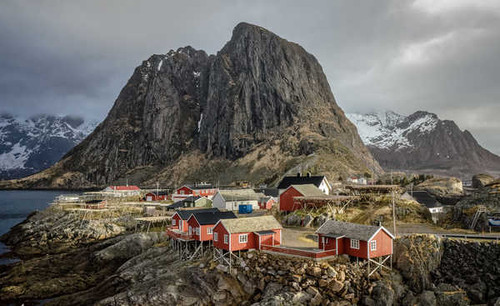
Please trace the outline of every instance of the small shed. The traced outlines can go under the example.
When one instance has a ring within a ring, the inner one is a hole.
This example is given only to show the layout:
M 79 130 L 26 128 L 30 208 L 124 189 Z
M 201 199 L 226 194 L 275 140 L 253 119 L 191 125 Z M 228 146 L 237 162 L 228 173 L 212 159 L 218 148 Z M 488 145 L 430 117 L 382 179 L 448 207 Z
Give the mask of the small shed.
M 328 220 L 315 232 L 318 236 L 318 248 L 324 250 L 336 250 L 336 255 L 346 254 L 355 257 L 367 259 L 392 255 L 393 251 L 393 241 L 394 237 L 387 229 L 382 226 L 374 226 L 351 223 L 332 220 Z

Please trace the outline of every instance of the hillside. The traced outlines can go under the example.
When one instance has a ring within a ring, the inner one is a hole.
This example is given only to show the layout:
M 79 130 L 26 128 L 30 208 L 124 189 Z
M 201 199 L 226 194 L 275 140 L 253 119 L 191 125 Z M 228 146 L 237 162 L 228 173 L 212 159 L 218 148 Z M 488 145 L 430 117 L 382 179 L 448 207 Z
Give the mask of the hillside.
M 500 157 L 481 147 L 469 131 L 463 131 L 452 121 L 439 119 L 437 115 L 422 111 L 418 111 L 408 116 L 404 116 L 393 112 L 361 114 L 347 114 L 348 118 L 355 124 L 363 141 L 382 167 L 386 170 L 405 171 L 409 170 L 424 173 L 431 173 L 456 176 L 469 178 L 476 173 L 485 172 L 500 173 Z
M 93 121 L 86 121 L 79 117 L 65 116 L 40 115 L 25 119 L 6 114 L 0 115 L 0 179 L 9 179 L 23 177 L 40 171 L 48 168 L 55 163 L 71 149 L 85 138 L 97 126 L 97 122 Z
M 382 171 L 363 144 L 354 127 L 337 104 L 321 67 L 315 57 L 296 44 L 283 39 L 262 27 L 240 22 L 235 28 L 231 40 L 215 55 L 208 56 L 204 51 L 186 47 L 160 55 L 154 55 L 137 67 L 103 123 L 88 137 L 53 167 L 41 173 L 24 179 L 0 183 L 2 188 L 84 188 L 128 181 L 137 184 L 152 185 L 157 181 L 169 185 L 202 180 L 226 184 L 240 180 L 272 184 L 285 174 L 300 171 L 325 174 L 333 179 L 364 171 Z

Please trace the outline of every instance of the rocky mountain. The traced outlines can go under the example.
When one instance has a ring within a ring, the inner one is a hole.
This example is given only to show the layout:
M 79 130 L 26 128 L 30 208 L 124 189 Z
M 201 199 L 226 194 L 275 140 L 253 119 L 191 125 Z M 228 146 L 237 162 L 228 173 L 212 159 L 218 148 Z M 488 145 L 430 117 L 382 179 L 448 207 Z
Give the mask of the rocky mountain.
M 419 172 L 428 172 L 440 174 L 470 177 L 473 174 L 485 171 L 495 173 L 500 172 L 500 157 L 481 147 L 468 130 L 463 131 L 452 121 L 439 119 L 437 115 L 422 111 L 418 111 L 408 116 L 404 116 L 393 112 L 361 114 L 347 114 L 348 118 L 356 125 L 363 141 L 383 168 L 387 170 L 413 170 Z
M 137 67 L 106 118 L 89 137 L 71 151 L 55 166 L 41 173 L 23 180 L 5 182 L 0 186 L 42 188 L 90 187 L 126 181 L 147 185 L 159 181 L 163 184 L 175 185 L 187 181 L 204 180 L 226 184 L 240 180 L 272 184 L 285 174 L 300 171 L 326 174 L 334 179 L 358 171 L 382 171 L 357 134 L 355 126 L 348 120 L 336 102 L 322 69 L 315 57 L 296 44 L 288 41 L 261 27 L 241 22 L 235 27 L 231 40 L 214 56 L 188 46 L 165 54 L 152 56 Z
M 65 154 L 77 144 L 83 140 L 95 127 L 98 123 L 93 121 L 87 122 L 80 118 L 69 116 L 61 116 L 41 115 L 25 119 L 7 114 L 2 114 L 0 117 L 0 179 L 7 179 L 23 177 L 40 171 L 50 167 L 55 163 Z

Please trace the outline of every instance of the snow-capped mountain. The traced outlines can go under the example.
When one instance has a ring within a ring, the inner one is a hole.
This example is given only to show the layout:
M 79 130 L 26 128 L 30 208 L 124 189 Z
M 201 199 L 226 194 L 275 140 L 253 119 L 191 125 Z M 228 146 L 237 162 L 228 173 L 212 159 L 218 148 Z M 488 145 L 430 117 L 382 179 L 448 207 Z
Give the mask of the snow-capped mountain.
M 500 157 L 482 148 L 468 131 L 461 131 L 453 121 L 439 119 L 437 115 L 427 112 L 419 111 L 407 116 L 388 111 L 384 112 L 363 114 L 351 113 L 346 115 L 357 127 L 359 135 L 383 168 L 387 170 L 410 170 L 450 175 L 465 176 L 476 173 L 486 171 L 497 173 L 500 169 Z
M 13 116 L 8 114 L 0 115 L 0 179 L 7 179 L 23 177 L 40 171 L 49 167 L 59 160 L 65 154 L 94 130 L 99 122 L 93 121 L 85 122 L 82 118 L 67 116 L 38 115 L 27 119 Z

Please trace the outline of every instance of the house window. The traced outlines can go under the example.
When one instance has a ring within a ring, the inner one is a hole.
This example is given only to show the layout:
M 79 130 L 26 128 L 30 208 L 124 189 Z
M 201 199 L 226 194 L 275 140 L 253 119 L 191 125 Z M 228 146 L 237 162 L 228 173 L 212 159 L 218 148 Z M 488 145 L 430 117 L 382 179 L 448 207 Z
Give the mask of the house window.
M 248 241 L 248 234 L 243 234 L 239 235 L 239 243 L 247 243 Z
M 198 226 L 196 229 L 195 227 L 196 235 L 200 235 L 200 229 Z
M 176 219 L 172 219 L 172 225 L 176 225 Z
M 370 244 L 370 250 L 372 251 L 376 251 L 377 247 L 377 243 L 375 239 L 374 241 L 371 241 Z
M 359 249 L 359 240 L 355 239 L 351 239 L 350 243 L 350 247 L 353 249 Z
M 213 227 L 208 227 L 207 230 L 207 234 L 213 234 Z
M 218 240 L 218 234 L 219 233 L 215 232 L 213 238 L 213 240 L 217 242 Z
M 224 234 L 224 244 L 228 244 L 229 240 L 229 238 L 227 234 Z
M 184 194 L 184 190 L 180 190 L 180 194 L 183 195 Z

